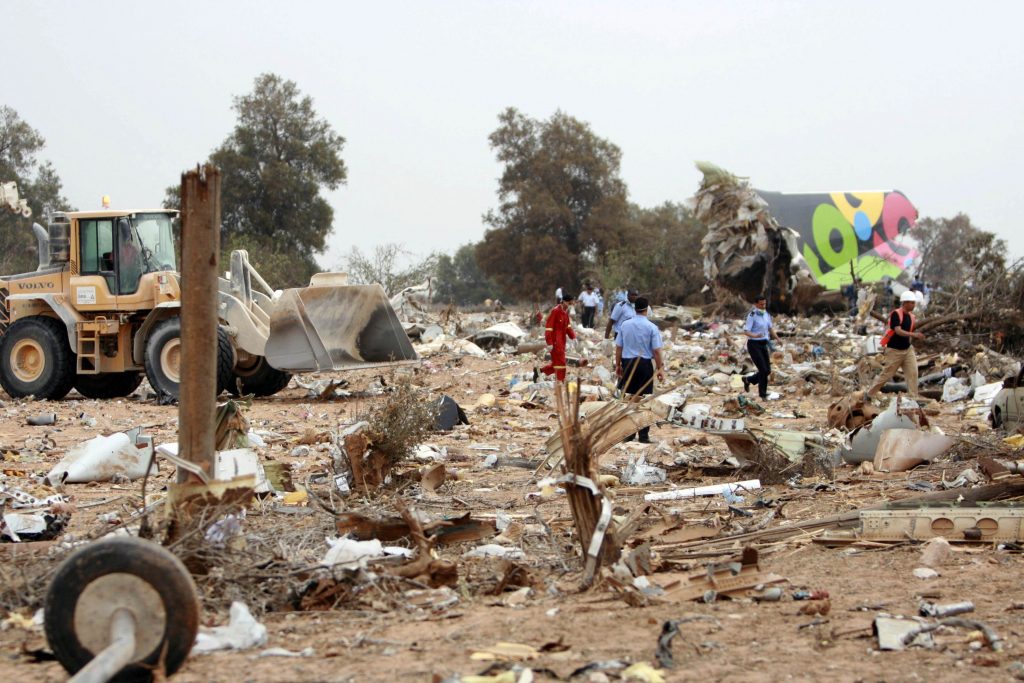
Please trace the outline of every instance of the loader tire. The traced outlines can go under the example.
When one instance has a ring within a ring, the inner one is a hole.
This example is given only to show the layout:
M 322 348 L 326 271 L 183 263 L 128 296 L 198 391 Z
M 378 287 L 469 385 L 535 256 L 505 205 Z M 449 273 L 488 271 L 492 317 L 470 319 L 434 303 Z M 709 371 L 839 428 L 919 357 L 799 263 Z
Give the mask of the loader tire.
M 180 319 L 175 316 L 156 325 L 147 339 L 144 356 L 146 375 L 153 389 L 160 396 L 168 396 L 178 400 L 180 393 L 181 365 L 181 330 Z M 234 350 L 230 338 L 225 330 L 219 326 L 218 331 L 217 368 L 216 389 L 218 395 L 232 385 L 233 378 Z
M 225 392 L 229 392 L 235 383 L 235 376 L 234 369 L 236 358 L 233 342 L 227 332 L 222 326 L 218 326 L 218 351 L 217 374 L 217 394 L 219 395 Z
M 74 356 L 69 345 L 65 325 L 57 319 L 44 316 L 36 316 L 19 320 L 10 325 L 0 342 L 0 384 L 12 399 L 33 396 L 38 399 L 56 400 L 62 398 L 71 390 L 75 376 Z
M 136 371 L 125 371 L 127 372 L 105 373 L 94 375 L 76 375 L 73 387 L 83 396 L 90 399 L 104 399 L 125 397 L 132 393 L 141 383 L 143 378 L 141 373 Z
M 273 395 L 284 389 L 290 382 L 293 374 L 271 367 L 264 356 L 257 356 L 248 367 L 236 367 L 234 373 L 236 378 L 227 390 L 235 396 L 251 394 L 261 397 Z

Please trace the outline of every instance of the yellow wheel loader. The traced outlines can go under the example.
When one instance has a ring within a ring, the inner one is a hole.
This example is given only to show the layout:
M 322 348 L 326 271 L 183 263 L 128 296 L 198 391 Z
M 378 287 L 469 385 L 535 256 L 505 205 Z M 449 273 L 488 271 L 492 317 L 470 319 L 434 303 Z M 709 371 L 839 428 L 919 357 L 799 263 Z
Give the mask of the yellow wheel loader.
M 0 277 L 0 384 L 11 397 L 62 398 L 73 388 L 88 398 L 109 398 L 129 395 L 142 382 L 143 372 L 159 396 L 177 398 L 182 371 L 179 312 L 182 299 L 171 222 L 177 212 L 166 210 L 127 211 L 55 212 L 47 228 L 33 224 L 39 247 L 39 268 L 34 272 Z M 246 251 L 234 251 L 230 258 L 230 272 L 219 280 L 218 390 L 238 394 L 272 395 L 287 386 L 292 373 L 339 370 L 417 361 L 417 356 L 380 285 L 346 285 L 342 274 L 322 273 L 315 276 L 308 287 L 275 292 L 250 265 Z

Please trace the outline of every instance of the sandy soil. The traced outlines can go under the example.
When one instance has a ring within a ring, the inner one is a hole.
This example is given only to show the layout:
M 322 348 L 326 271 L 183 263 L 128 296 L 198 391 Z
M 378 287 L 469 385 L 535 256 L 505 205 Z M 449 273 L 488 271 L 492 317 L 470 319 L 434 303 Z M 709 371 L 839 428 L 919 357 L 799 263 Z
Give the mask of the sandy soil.
M 482 360 L 441 355 L 428 358 L 413 381 L 469 407 L 471 425 L 429 440 L 448 449 L 450 473 L 459 475 L 433 494 L 405 484 L 401 496 L 431 516 L 464 514 L 493 519 L 499 510 L 524 526 L 517 542 L 533 580 L 533 593 L 522 602 L 488 593 L 503 570 L 503 561 L 462 559 L 472 543 L 439 548 L 439 556 L 459 563 L 459 603 L 437 613 L 407 606 L 400 593 L 369 595 L 330 611 L 261 613 L 269 634 L 267 647 L 314 651 L 304 658 L 259 657 L 260 649 L 190 657 L 175 681 L 438 681 L 485 672 L 491 664 L 470 655 L 501 642 L 522 643 L 546 652 L 520 664 L 533 668 L 537 680 L 563 680 L 580 667 L 603 660 L 655 663 L 655 647 L 664 621 L 687 618 L 673 644 L 675 668 L 662 670 L 666 680 L 763 681 L 1012 680 L 1011 664 L 1024 657 L 1018 638 L 1024 633 L 1024 611 L 1015 610 L 1023 561 L 1020 555 L 987 547 L 959 547 L 935 580 L 914 579 L 922 548 L 911 544 L 878 549 L 825 548 L 804 537 L 761 548 L 761 568 L 787 577 L 786 597 L 779 603 L 757 603 L 749 599 L 629 606 L 604 584 L 580 593 L 581 562 L 564 496 L 538 504 L 525 497 L 537 489 L 531 468 L 481 466 L 489 452 L 472 446 L 495 446 L 501 454 L 540 461 L 545 439 L 556 423 L 552 407 L 529 409 L 499 395 L 494 408 L 472 408 L 481 394 L 508 389 L 510 374 L 532 372 L 532 358 L 497 355 Z M 47 471 L 66 449 L 92 436 L 144 425 L 159 443 L 176 441 L 177 407 L 158 405 L 152 400 L 87 401 L 73 395 L 49 404 L 4 400 L 0 435 L 6 484 L 31 488 L 31 475 Z M 330 430 L 358 418 L 380 397 L 315 401 L 294 384 L 275 398 L 257 400 L 246 414 L 254 428 L 276 431 L 287 439 L 264 450 L 263 456 L 292 464 L 297 483 L 326 468 L 325 454 L 290 457 L 296 439 L 307 430 Z M 761 498 L 786 503 L 776 524 L 826 516 L 884 500 L 912 495 L 906 483 L 953 478 L 966 464 L 945 462 L 911 473 L 857 477 L 850 468 L 841 469 L 826 491 L 777 485 L 764 488 Z M 942 632 L 935 649 L 880 653 L 871 634 L 871 621 L 878 612 L 915 615 L 921 596 L 941 602 L 975 601 L 975 618 L 986 623 L 1006 641 L 1003 653 L 975 647 L 965 631 Z M 29 653 L 47 647 L 41 630 L 14 626 L 0 631 L 0 681 L 59 681 L 67 678 L 58 662 L 35 660 Z M 139 501 L 139 483 L 70 485 L 76 511 L 67 533 L 80 536 L 96 531 L 105 512 L 128 513 Z M 814 385 L 812 395 L 797 397 L 796 386 L 754 423 L 823 429 L 830 396 L 825 385 Z M 333 519 L 315 507 L 287 510 L 275 502 L 249 512 L 247 532 L 293 518 L 296 529 L 331 535 Z M 651 435 L 710 464 L 729 455 L 722 440 L 711 437 L 705 445 L 677 446 L 675 438 L 700 434 L 664 426 Z M 729 513 L 722 498 L 677 505 L 689 519 L 715 519 L 725 525 L 751 523 Z M 788 593 L 803 588 L 829 591 L 831 608 L 827 616 L 805 616 Z M 379 498 L 349 497 L 348 508 L 394 514 L 389 495 Z M 615 503 L 622 512 L 637 508 L 644 492 L 660 487 L 620 487 Z M 642 446 L 615 447 L 601 459 L 608 472 L 619 470 Z M 6 582 L 30 550 L 5 544 L 0 550 Z M 935 405 L 932 419 L 953 434 L 965 428 L 946 405 Z M 222 596 L 205 596 L 204 624 L 225 623 Z M 687 384 L 694 401 L 711 402 L 717 412 L 729 394 Z M 686 469 L 674 466 L 672 458 L 650 449 L 650 461 L 669 468 L 674 485 L 684 481 Z M 53 410 L 59 417 L 54 427 L 25 427 L 26 416 Z M 377 374 L 366 371 L 344 374 L 355 391 L 369 386 Z M 58 547 L 33 562 L 53 564 L 62 552 Z M 777 419 L 770 414 L 795 410 L 806 417 Z M 172 469 L 164 463 L 155 487 L 165 484 Z M 749 495 L 742 506 L 759 515 L 755 496 Z M 730 478 L 702 477 L 691 485 L 721 482 Z M 550 536 L 537 531 L 539 517 L 552 529 Z M 52 439 L 53 449 L 38 451 L 43 436 Z M 700 569 L 704 559 L 689 559 L 682 565 Z M 695 364 L 694 358 L 680 358 L 682 368 Z M 586 674 L 573 680 L 605 680 Z M 34 586 L 36 598 L 46 586 Z

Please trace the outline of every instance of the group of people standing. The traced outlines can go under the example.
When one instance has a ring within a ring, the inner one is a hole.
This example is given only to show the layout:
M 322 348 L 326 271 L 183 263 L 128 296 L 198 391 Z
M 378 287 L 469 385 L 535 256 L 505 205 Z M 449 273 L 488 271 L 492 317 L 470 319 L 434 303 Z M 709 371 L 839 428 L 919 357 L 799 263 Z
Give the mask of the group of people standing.
M 596 289 L 589 283 L 584 284 L 584 290 L 579 297 L 579 303 L 582 308 L 581 324 L 583 327 L 593 329 L 595 325 L 596 320 L 602 315 L 604 306 L 604 299 L 600 289 Z M 555 292 L 556 300 L 556 305 L 561 304 L 566 298 L 561 287 L 558 287 Z
M 649 302 L 633 288 L 610 309 L 604 335 L 615 340 L 615 369 L 618 389 L 630 396 L 653 394 L 655 380 L 664 381 L 661 331 L 648 319 Z M 865 394 L 869 400 L 898 371 L 903 370 L 911 396 L 917 397 L 917 364 L 911 341 L 923 337 L 914 329 L 916 322 L 913 313 L 918 298 L 909 291 L 900 297 L 900 307 L 890 313 L 888 331 L 882 341 L 884 347 L 883 370 L 876 382 Z M 745 392 L 755 385 L 761 399 L 768 399 L 768 382 L 771 372 L 771 341 L 780 341 L 767 307 L 769 299 L 763 294 L 757 296 L 754 306 L 747 314 L 743 327 L 747 350 L 756 371 L 742 377 Z M 551 362 L 541 369 L 547 375 L 554 375 L 558 381 L 564 381 L 566 372 L 566 340 L 576 338 L 569 312 L 576 300 L 574 295 L 566 293 L 558 288 L 558 303 L 548 315 L 545 326 L 545 341 L 551 348 Z M 598 297 L 591 286 L 587 284 L 586 293 L 580 297 L 584 327 L 593 327 Z M 649 442 L 649 428 L 642 428 L 635 436 L 643 443 Z
M 611 309 L 605 333 L 606 339 L 615 333 L 615 371 L 618 378 L 617 386 L 626 396 L 649 395 L 653 393 L 655 376 L 660 381 L 664 381 L 664 371 L 661 353 L 662 342 L 660 330 L 648 319 L 649 302 L 630 289 L 625 300 L 619 301 Z M 564 381 L 566 369 L 565 347 L 567 340 L 576 338 L 568 312 L 576 298 L 571 294 L 562 292 L 559 287 L 559 303 L 550 311 L 545 324 L 545 341 L 551 348 L 551 362 L 541 369 L 546 376 L 554 375 L 558 381 Z M 594 299 L 581 295 L 580 300 L 584 309 L 584 326 L 593 328 L 593 315 L 597 308 L 587 305 Z M 644 427 L 628 439 L 638 438 L 641 443 L 649 443 L 649 427 Z M 592 294 L 592 289 L 588 284 L 587 291 Z

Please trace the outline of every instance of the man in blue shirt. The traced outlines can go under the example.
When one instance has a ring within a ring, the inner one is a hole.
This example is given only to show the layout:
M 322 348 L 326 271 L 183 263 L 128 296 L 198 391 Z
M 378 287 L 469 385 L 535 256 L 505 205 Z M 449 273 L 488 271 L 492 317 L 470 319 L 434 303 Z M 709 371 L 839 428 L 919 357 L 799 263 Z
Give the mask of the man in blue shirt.
M 661 354 L 662 341 L 660 330 L 647 318 L 648 302 L 643 296 L 635 299 L 635 316 L 621 323 L 616 340 L 616 373 L 619 378 L 618 386 L 625 394 L 636 395 L 648 395 L 653 393 L 653 382 L 656 367 L 658 381 L 664 381 L 663 364 Z M 638 432 L 640 443 L 650 443 L 648 426 Z M 626 441 L 634 439 L 632 435 Z
M 766 309 L 767 301 L 765 295 L 759 295 L 756 300 L 755 306 L 748 314 L 743 327 L 744 333 L 748 337 L 747 346 L 748 352 L 757 370 L 753 375 L 743 377 L 744 390 L 748 391 L 751 384 L 758 384 L 760 399 L 767 399 L 768 378 L 771 370 L 770 363 L 769 338 L 779 339 L 774 329 L 771 316 Z
M 612 332 L 618 335 L 622 323 L 635 316 L 635 303 L 639 293 L 634 289 L 629 289 L 626 300 L 616 303 L 610 311 L 608 321 L 606 325 L 605 336 L 606 339 L 612 338 Z

